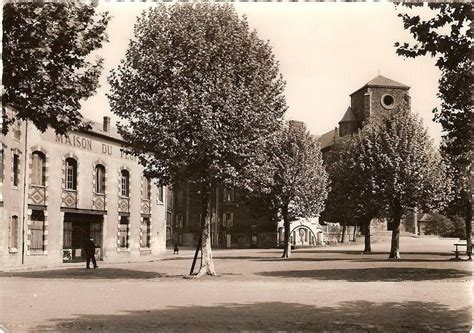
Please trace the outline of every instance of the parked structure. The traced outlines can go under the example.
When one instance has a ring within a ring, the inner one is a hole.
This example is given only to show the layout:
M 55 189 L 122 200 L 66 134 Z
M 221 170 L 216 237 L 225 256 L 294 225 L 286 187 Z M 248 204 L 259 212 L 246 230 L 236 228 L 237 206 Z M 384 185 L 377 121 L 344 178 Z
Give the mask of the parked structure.
M 72 132 L 67 136 L 57 136 L 51 128 L 42 134 L 32 124 L 25 121 L 15 124 L 7 136 L 2 138 L 0 206 L 1 225 L 0 242 L 0 266 L 4 268 L 27 266 L 49 266 L 76 260 L 83 260 L 85 242 L 92 237 L 97 245 L 97 257 L 106 261 L 131 261 L 146 260 L 162 255 L 165 250 L 166 231 L 165 227 L 166 201 L 163 188 L 156 187 L 151 180 L 143 176 L 143 169 L 134 158 L 121 150 L 124 143 L 116 130 L 110 126 L 110 119 L 105 116 L 103 124 L 92 123 L 92 130 Z
M 319 223 L 319 217 L 314 218 L 300 218 L 290 222 L 290 244 L 295 247 L 309 247 L 319 245 L 323 245 L 328 243 L 327 232 L 325 236 L 324 232 L 327 228 L 324 229 Z M 279 246 L 284 246 L 284 222 L 280 221 L 278 224 Z

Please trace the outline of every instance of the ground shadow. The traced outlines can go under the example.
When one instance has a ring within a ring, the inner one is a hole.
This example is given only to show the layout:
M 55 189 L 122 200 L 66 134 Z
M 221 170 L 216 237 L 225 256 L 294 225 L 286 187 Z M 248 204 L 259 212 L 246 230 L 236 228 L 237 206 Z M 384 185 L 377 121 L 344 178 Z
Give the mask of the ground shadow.
M 337 254 L 345 254 L 362 255 L 363 247 L 359 250 L 332 250 L 334 249 L 326 250 L 323 248 L 319 250 L 309 250 L 301 249 L 301 251 L 293 250 L 294 252 L 299 253 L 309 253 L 322 254 L 326 253 Z M 403 255 L 429 255 L 444 256 L 448 256 L 453 257 L 453 254 L 449 252 L 416 252 L 410 251 L 412 252 L 400 252 L 400 254 L 403 258 Z M 388 257 L 390 251 L 374 251 L 365 255 L 385 255 Z
M 122 311 L 113 315 L 77 315 L 73 318 L 61 319 L 54 319 L 30 329 L 37 330 L 72 331 L 103 331 L 113 332 L 124 331 L 131 332 L 154 331 L 192 332 L 227 331 L 253 331 L 257 330 L 272 331 L 307 331 L 372 332 L 467 332 L 470 327 L 470 309 L 467 307 L 454 310 L 442 304 L 431 302 L 396 302 L 376 303 L 365 301 L 340 302 L 335 307 L 319 307 L 298 303 L 266 302 L 246 304 L 227 303 L 210 306 L 177 306 L 156 310 L 134 311 Z
M 126 269 L 112 268 L 86 269 L 87 268 L 67 268 L 69 269 L 47 270 L 43 271 L 21 272 L 4 272 L 0 273 L 0 277 L 17 277 L 28 278 L 51 279 L 152 279 L 162 277 L 166 277 L 166 275 L 154 272 L 142 271 Z
M 372 282 L 379 281 L 383 282 L 402 281 L 420 281 L 470 278 L 472 273 L 468 271 L 452 269 L 441 269 L 397 267 L 386 267 L 382 268 L 370 268 L 348 269 L 332 269 L 310 270 L 274 271 L 256 273 L 257 275 L 286 278 L 311 278 L 317 280 L 343 280 L 351 282 Z
M 368 257 L 366 258 L 352 258 L 352 261 L 355 262 L 397 262 L 397 263 L 402 262 L 451 262 L 454 260 L 451 258 L 445 258 L 441 259 L 431 258 L 408 258 L 404 257 L 400 259 L 396 259 L 395 261 L 393 259 L 385 258 L 372 258 Z M 468 260 L 459 260 L 459 262 L 466 261 Z
M 351 261 L 355 259 L 351 258 L 330 258 L 332 257 L 324 258 L 302 257 L 292 257 L 288 258 L 274 257 L 267 257 L 262 259 L 258 258 L 253 258 L 256 260 L 254 261 L 271 262 L 290 262 L 294 261 L 303 262 L 317 262 L 336 261 Z

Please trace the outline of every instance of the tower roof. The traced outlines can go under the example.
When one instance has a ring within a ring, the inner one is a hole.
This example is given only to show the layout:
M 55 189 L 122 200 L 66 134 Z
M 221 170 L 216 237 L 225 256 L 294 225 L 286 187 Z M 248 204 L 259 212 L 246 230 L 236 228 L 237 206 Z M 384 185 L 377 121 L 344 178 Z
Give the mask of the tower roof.
M 409 89 L 410 87 L 408 86 L 380 75 L 379 75 L 368 82 L 362 87 L 358 89 L 354 92 L 350 95 L 352 95 L 365 88 L 370 87 L 375 87 L 392 88 Z
M 345 113 L 343 117 L 339 122 L 339 123 L 348 122 L 357 122 L 357 120 L 354 115 L 352 111 L 352 108 L 349 106 Z

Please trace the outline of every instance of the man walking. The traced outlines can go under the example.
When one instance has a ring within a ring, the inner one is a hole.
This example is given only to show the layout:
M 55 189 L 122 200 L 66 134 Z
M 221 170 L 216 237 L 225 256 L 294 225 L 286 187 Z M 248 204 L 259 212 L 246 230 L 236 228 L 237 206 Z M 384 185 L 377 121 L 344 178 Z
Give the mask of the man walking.
M 93 238 L 89 238 L 91 239 L 86 243 L 85 251 L 87 259 L 87 264 L 86 268 L 89 269 L 90 269 L 90 262 L 92 259 L 92 261 L 94 268 L 98 268 L 95 257 L 95 251 L 96 245 L 94 242 Z

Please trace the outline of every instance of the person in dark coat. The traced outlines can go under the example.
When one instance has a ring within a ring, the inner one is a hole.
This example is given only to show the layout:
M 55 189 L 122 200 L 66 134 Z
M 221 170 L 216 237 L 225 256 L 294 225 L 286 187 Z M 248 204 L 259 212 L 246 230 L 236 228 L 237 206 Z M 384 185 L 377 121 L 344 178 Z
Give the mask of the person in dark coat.
M 172 254 L 177 254 L 178 256 L 179 252 L 178 243 L 175 243 L 174 248 L 174 253 Z
M 92 259 L 92 261 L 94 268 L 98 268 L 95 257 L 95 252 L 96 244 L 95 244 L 93 239 L 91 238 L 86 244 L 85 251 L 87 260 L 87 264 L 86 268 L 89 269 L 90 269 L 90 262 Z

